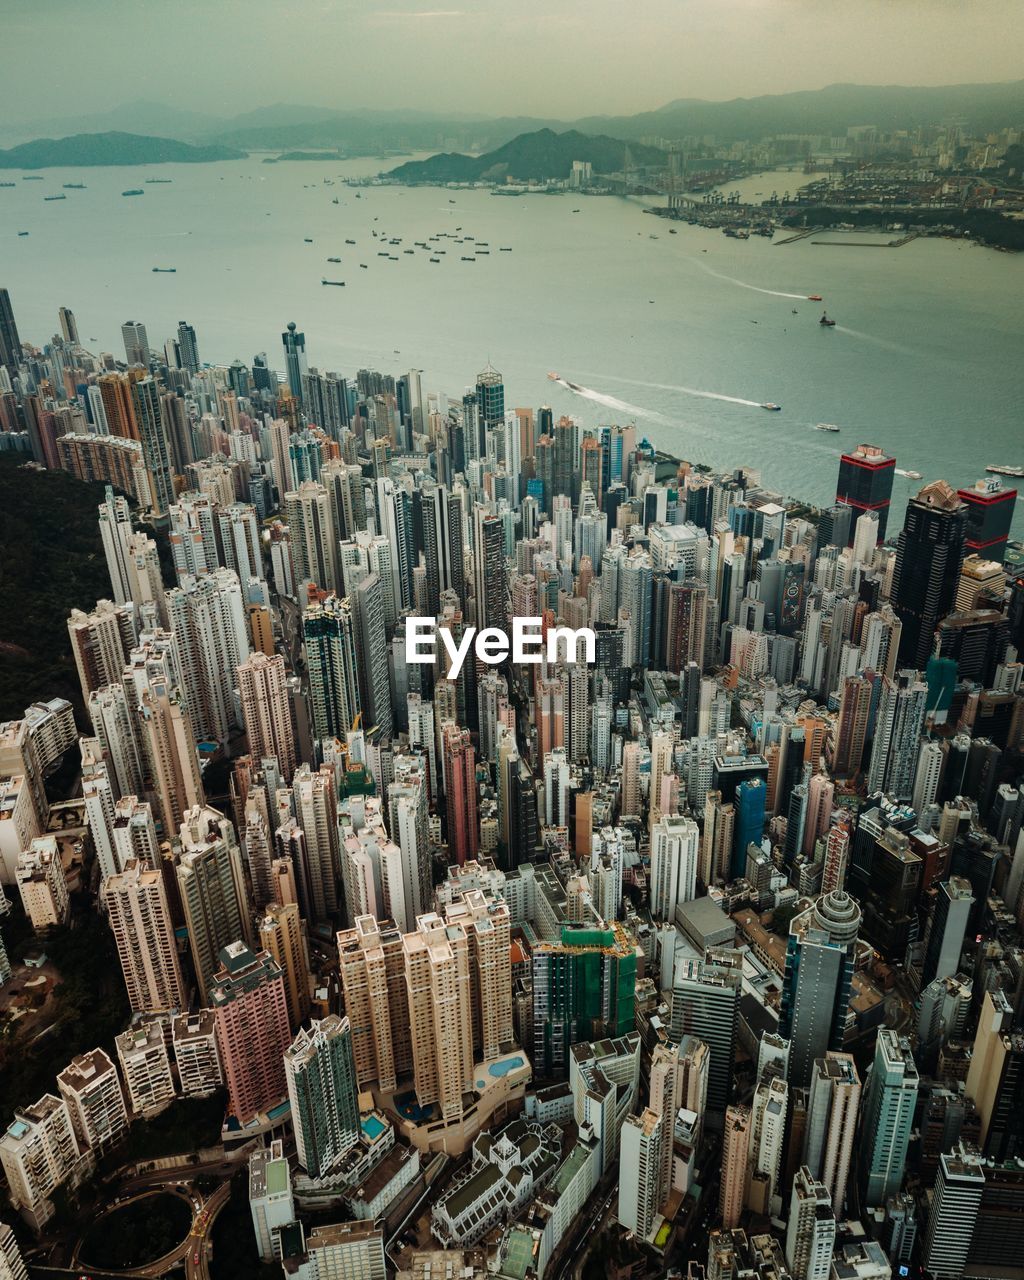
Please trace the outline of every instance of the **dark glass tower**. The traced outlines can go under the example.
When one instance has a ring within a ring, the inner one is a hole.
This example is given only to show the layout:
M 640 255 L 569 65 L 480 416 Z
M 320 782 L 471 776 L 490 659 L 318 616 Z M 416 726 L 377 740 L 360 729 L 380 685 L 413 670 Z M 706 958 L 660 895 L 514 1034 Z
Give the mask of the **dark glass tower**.
M 958 496 L 967 506 L 967 522 L 966 551 L 1000 563 L 1004 561 L 1017 495 L 1016 489 L 1005 488 L 997 477 L 991 476 L 977 482 L 971 489 L 958 489 Z
M 850 524 L 847 545 L 852 545 L 857 521 L 863 512 L 876 511 L 878 518 L 878 540 L 883 541 L 885 537 L 895 468 L 895 458 L 888 456 L 876 446 L 862 443 L 854 452 L 841 455 L 836 502 L 853 507 L 853 517 Z
M 944 481 L 936 481 L 924 487 L 908 505 L 904 527 L 898 538 L 892 590 L 893 607 L 902 624 L 898 665 L 923 670 L 933 649 L 935 631 L 940 621 L 953 610 L 957 585 L 964 555 L 967 524 L 967 507 Z
M 486 368 L 478 375 L 476 389 L 478 414 L 481 425 L 486 429 L 503 423 L 505 410 L 504 395 L 504 387 L 502 375 L 488 362 Z
M 0 365 L 7 366 L 13 377 L 21 357 L 21 344 L 7 288 L 0 288 Z

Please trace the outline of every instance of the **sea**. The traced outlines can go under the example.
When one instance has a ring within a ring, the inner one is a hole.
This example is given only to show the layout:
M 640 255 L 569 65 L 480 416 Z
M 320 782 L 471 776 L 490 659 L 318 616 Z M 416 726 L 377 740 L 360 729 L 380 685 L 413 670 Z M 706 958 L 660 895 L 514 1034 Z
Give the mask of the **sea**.
M 834 499 L 839 453 L 868 441 L 895 455 L 898 467 L 959 486 L 973 485 L 988 464 L 1024 465 L 1024 258 L 956 241 L 920 238 L 895 249 L 870 232 L 823 234 L 780 245 L 788 233 L 742 240 L 649 215 L 655 200 L 579 194 L 496 196 L 485 190 L 345 185 L 345 179 L 371 176 L 401 161 L 376 159 L 266 162 L 258 154 L 232 163 L 48 170 L 29 182 L 17 171 L 1 172 L 0 229 L 0 284 L 9 289 L 22 339 L 42 346 L 57 329 L 57 307 L 72 308 L 84 346 L 124 356 L 119 326 L 128 319 L 143 321 L 156 348 L 186 319 L 196 328 L 202 361 L 221 364 L 263 352 L 281 367 L 281 333 L 290 320 L 305 334 L 309 365 L 350 375 L 362 367 L 395 374 L 422 369 L 424 389 L 459 397 L 488 361 L 504 375 L 507 406 L 543 406 L 591 425 L 632 422 L 655 447 L 717 469 L 755 467 L 768 488 L 820 506 Z M 746 200 L 794 190 L 807 180 L 799 171 L 773 171 L 729 185 Z M 923 482 L 896 475 L 890 530 L 898 529 L 907 500 Z M 1017 503 L 1013 534 L 1024 537 L 1024 503 Z M 818 324 L 823 308 L 837 323 L 830 329 Z M 819 432 L 817 423 L 838 424 L 839 433 Z M 324 278 L 345 280 L 344 288 L 321 285 Z

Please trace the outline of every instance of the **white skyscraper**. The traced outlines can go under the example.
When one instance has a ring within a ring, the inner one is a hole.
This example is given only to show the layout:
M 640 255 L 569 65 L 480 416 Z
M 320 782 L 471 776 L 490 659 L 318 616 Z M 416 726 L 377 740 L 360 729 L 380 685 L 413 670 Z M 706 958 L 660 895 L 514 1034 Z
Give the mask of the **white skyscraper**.
M 652 915 L 659 920 L 674 921 L 676 908 L 695 898 L 700 835 L 696 822 L 688 817 L 669 815 L 661 818 L 651 832 L 651 863 L 650 902 Z
M 132 534 L 131 511 L 127 498 L 117 495 L 108 485 L 104 502 L 99 507 L 99 524 L 114 600 L 117 604 L 123 604 L 132 600 L 131 582 L 128 570 L 128 540 Z
M 675 1119 L 662 1116 L 647 1107 L 640 1115 L 628 1115 L 623 1123 L 620 1135 L 620 1149 L 617 1217 L 622 1226 L 644 1240 L 651 1236 L 659 1207 L 661 1148 L 666 1135 L 662 1132 Z
M 241 719 L 236 697 L 237 669 L 250 655 L 250 636 L 239 578 L 232 570 L 218 569 L 199 578 L 184 577 L 179 586 L 167 593 L 168 618 L 181 658 L 181 674 L 193 731 L 221 742 L 226 741 Z

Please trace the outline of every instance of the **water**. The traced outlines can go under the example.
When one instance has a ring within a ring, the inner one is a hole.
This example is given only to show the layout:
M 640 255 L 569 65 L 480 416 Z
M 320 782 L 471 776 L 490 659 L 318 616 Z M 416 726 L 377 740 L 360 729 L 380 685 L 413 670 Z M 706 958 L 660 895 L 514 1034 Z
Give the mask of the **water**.
M 309 364 L 349 373 L 365 365 L 396 374 L 421 367 L 425 386 L 459 396 L 488 358 L 504 373 L 509 405 L 550 405 L 589 424 L 632 419 L 655 445 L 716 467 L 753 466 L 780 492 L 819 503 L 833 499 L 840 450 L 868 440 L 896 453 L 898 465 L 960 486 L 974 483 L 987 463 L 1022 463 L 1020 329 L 1024 258 L 939 240 L 920 240 L 896 250 L 732 240 L 720 234 L 644 216 L 642 202 L 575 196 L 494 197 L 487 192 L 386 188 L 355 190 L 321 180 L 375 172 L 380 161 L 264 163 L 251 159 L 219 165 L 45 171 L 45 180 L 0 189 L 0 283 L 9 287 L 23 339 L 41 344 L 55 331 L 57 306 L 73 308 L 86 346 L 121 353 L 121 321 L 143 319 L 156 347 L 186 318 L 197 328 L 202 359 L 223 363 L 264 351 L 280 366 L 280 333 L 290 319 L 306 332 Z M 448 252 L 436 266 L 412 242 L 454 228 L 489 244 L 490 256 L 462 263 L 474 245 L 441 241 Z M 796 189 L 802 174 L 760 174 L 739 184 L 745 194 Z M 893 528 L 919 482 L 895 478 Z M 380 257 L 371 230 L 402 238 L 396 263 Z M 43 202 L 67 180 L 87 183 L 63 202 Z M 582 394 L 547 379 L 549 369 L 581 386 Z M 838 322 L 831 331 L 817 325 L 823 305 Z M 840 424 L 839 435 L 815 432 L 818 421 Z M 1024 536 L 1024 504 L 1018 504 L 1015 533 Z M 345 289 L 320 286 L 323 277 L 346 280 Z M 782 404 L 781 414 L 761 410 L 764 400 Z M 153 176 L 173 178 L 170 185 L 144 185 Z M 122 198 L 129 187 L 143 187 L 143 197 Z M 153 266 L 176 267 L 176 274 L 152 274 Z

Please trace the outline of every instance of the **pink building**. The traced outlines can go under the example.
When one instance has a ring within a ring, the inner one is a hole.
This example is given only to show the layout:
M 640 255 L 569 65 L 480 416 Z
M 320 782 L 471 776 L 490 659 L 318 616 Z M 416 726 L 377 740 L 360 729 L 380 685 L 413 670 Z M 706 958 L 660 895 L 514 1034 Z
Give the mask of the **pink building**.
M 253 953 L 244 942 L 238 940 L 219 952 L 221 966 L 213 978 L 209 999 L 216 1021 L 216 1038 L 228 1091 L 228 1111 L 243 1124 L 282 1100 L 288 1094 L 282 1055 L 292 1042 L 282 970 L 266 952 Z

